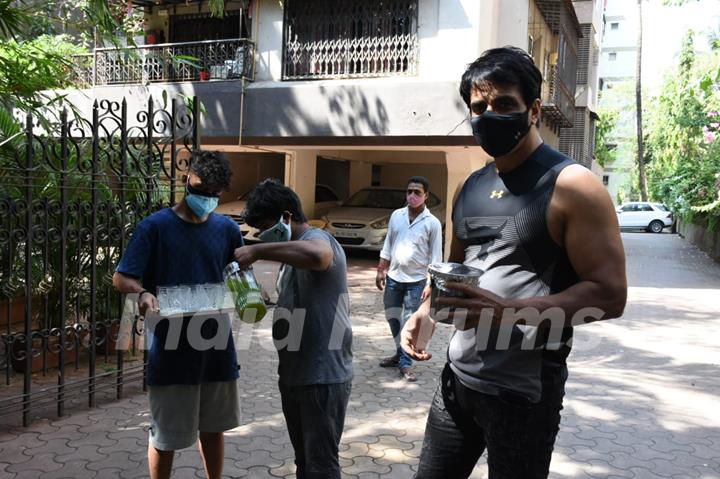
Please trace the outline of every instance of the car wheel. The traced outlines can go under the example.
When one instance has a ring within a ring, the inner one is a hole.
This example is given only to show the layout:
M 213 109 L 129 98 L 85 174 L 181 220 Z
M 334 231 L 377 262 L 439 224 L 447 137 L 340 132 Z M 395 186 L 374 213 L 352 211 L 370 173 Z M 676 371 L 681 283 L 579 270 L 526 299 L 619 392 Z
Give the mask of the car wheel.
M 664 223 L 659 220 L 655 220 L 650 223 L 648 228 L 651 232 L 656 233 L 660 233 L 662 232 L 664 228 Z

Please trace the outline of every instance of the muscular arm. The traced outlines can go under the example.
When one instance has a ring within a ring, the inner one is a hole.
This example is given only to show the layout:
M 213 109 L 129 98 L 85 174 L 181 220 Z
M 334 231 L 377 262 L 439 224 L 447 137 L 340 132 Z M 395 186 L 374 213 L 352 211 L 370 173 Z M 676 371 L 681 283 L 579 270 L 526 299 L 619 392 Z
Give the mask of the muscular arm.
M 440 298 L 439 304 L 466 309 L 468 314 L 463 329 L 475 327 L 482 311 L 488 308 L 494 309 L 494 321 L 522 320 L 531 325 L 539 325 L 545 317 L 552 318 L 552 326 L 569 326 L 618 317 L 622 314 L 626 303 L 627 289 L 624 252 L 615 211 L 607 192 L 591 172 L 578 165 L 565 168 L 558 178 L 548 212 L 548 227 L 551 236 L 556 243 L 566 248 L 570 262 L 580 279 L 578 283 L 559 293 L 553 295 L 521 299 L 502 298 L 485 289 L 450 283 L 448 287 L 465 293 L 466 299 L 456 298 Z
M 571 263 L 581 281 L 560 293 L 548 296 L 515 301 L 513 306 L 520 308 L 529 306 L 542 311 L 552 307 L 560 307 L 564 312 L 568 322 L 581 309 L 591 307 L 604 311 L 603 317 L 587 319 L 609 319 L 621 316 L 625 307 L 627 295 L 627 286 L 624 251 L 615 209 L 607 192 L 595 176 L 582 166 L 574 165 L 564 169 L 558 178 L 548 213 L 548 222 L 551 235 L 556 242 L 566 248 Z

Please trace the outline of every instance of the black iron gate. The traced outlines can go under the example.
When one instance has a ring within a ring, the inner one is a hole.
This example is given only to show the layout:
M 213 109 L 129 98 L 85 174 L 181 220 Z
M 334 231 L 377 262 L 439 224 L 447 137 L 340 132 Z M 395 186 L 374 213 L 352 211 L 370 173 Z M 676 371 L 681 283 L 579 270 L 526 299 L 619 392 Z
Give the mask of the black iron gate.
M 183 191 L 182 182 L 192 151 L 199 146 L 197 99 L 173 99 L 169 104 L 158 106 L 151 97 L 144 111 L 128 112 L 127 102 L 95 101 L 91 119 L 71 118 L 63 111 L 52 127 L 28 117 L 23 131 L 0 147 L 0 371 L 4 376 L 0 392 L 0 419 L 6 421 L 21 417 L 26 426 L 35 414 L 55 408 L 59 416 L 79 401 L 93 407 L 100 396 L 121 397 L 126 386 L 145 387 L 145 352 L 142 346 L 142 326 L 137 316 L 123 317 L 124 299 L 112 287 L 112 274 L 136 223 L 155 210 L 172 205 Z M 125 340 L 122 348 L 118 340 Z

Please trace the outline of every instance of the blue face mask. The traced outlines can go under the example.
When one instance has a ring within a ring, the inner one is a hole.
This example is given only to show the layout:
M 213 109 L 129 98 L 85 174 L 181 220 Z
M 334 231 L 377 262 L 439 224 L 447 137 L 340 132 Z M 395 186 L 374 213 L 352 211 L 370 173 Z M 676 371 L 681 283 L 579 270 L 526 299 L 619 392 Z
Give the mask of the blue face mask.
M 283 216 L 281 216 L 278 222 L 272 227 L 264 231 L 258 235 L 259 239 L 264 242 L 284 242 L 290 240 L 292 231 L 290 225 L 285 223 L 283 220 Z
M 188 184 L 186 187 L 186 194 L 185 199 L 188 205 L 195 215 L 203 219 L 217 208 L 219 201 L 219 197 L 214 195 L 209 195 L 194 188 Z

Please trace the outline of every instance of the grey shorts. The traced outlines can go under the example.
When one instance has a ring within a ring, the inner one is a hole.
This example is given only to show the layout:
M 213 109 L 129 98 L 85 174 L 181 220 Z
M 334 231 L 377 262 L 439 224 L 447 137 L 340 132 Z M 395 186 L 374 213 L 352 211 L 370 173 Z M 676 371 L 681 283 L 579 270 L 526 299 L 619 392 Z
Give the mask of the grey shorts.
M 172 451 L 186 448 L 196 444 L 199 432 L 223 432 L 240 426 L 240 410 L 237 385 L 237 379 L 225 382 L 212 382 L 195 385 L 168 385 L 147 387 L 151 416 L 151 423 L 149 433 L 149 446 L 162 451 Z

